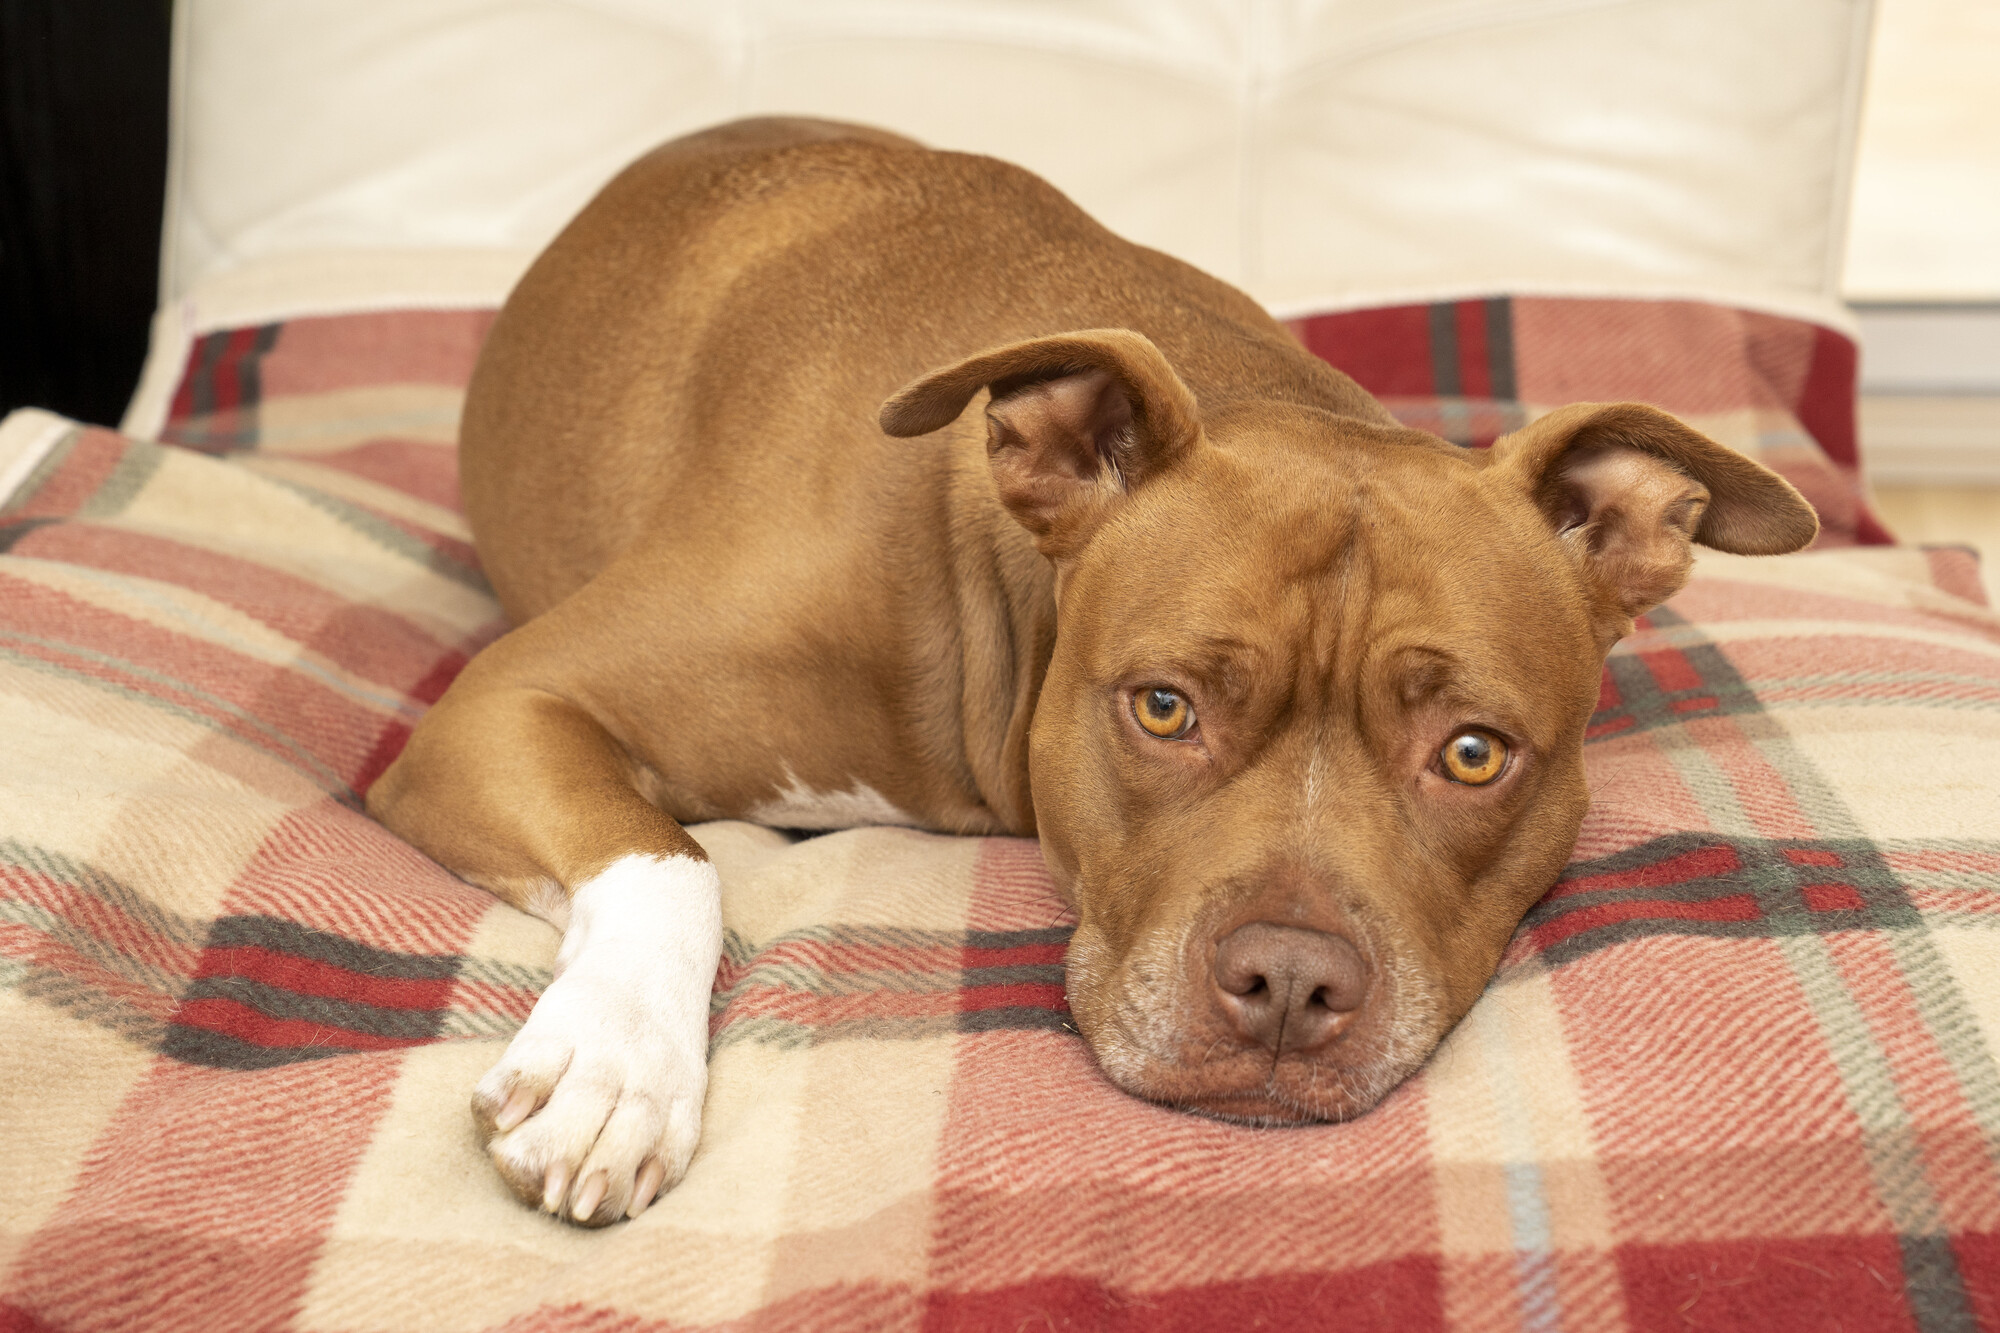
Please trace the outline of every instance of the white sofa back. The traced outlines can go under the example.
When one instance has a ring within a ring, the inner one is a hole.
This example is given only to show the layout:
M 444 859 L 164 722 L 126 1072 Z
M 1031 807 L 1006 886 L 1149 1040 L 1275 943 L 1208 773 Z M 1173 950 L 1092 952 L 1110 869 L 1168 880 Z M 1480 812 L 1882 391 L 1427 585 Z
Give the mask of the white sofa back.
M 163 260 L 163 303 L 216 279 L 309 252 L 420 266 L 431 252 L 481 250 L 493 296 L 612 172 L 652 143 L 711 122 L 758 112 L 809 113 L 876 122 L 940 146 L 998 154 L 1041 172 L 1111 227 L 1239 283 L 1280 314 L 1497 291 L 1688 296 L 1771 309 L 1847 326 L 1838 291 L 1848 172 L 1869 20 L 1868 0 L 184 0 L 179 4 L 170 192 Z

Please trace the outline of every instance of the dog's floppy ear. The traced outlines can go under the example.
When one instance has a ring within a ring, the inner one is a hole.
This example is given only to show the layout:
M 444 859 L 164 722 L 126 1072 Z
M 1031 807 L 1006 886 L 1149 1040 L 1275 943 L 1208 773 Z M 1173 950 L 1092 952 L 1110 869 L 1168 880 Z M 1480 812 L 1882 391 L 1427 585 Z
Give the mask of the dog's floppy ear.
M 891 436 L 907 437 L 932 432 L 954 421 L 982 388 L 992 389 L 986 412 L 989 460 L 1002 503 L 1033 536 L 1043 553 L 1058 558 L 1076 549 L 1119 497 L 1190 449 L 1200 434 L 1195 399 L 1154 344 L 1140 333 L 1123 329 L 1097 329 L 1029 340 L 992 349 L 917 379 L 890 398 L 880 410 L 880 427 Z
M 1819 526 L 1813 509 L 1791 485 L 1762 465 L 1710 439 L 1661 410 L 1638 403 L 1584 404 L 1566 406 L 1497 441 L 1491 449 L 1489 477 L 1527 494 L 1571 551 L 1596 594 L 1594 616 L 1606 644 L 1630 631 L 1630 619 L 1663 601 L 1683 586 L 1692 562 L 1691 541 L 1736 554 L 1777 554 L 1798 550 L 1813 541 Z

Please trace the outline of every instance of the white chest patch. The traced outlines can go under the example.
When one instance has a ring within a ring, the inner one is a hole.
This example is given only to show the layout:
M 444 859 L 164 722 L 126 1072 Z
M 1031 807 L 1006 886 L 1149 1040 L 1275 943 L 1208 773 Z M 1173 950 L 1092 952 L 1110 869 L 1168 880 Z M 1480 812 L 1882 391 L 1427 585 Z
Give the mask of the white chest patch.
M 805 786 L 788 764 L 784 767 L 788 785 L 780 789 L 776 798 L 753 807 L 745 818 L 771 827 L 828 830 L 877 825 L 920 826 L 917 820 L 897 808 L 869 785 L 858 783 L 843 791 L 821 792 Z

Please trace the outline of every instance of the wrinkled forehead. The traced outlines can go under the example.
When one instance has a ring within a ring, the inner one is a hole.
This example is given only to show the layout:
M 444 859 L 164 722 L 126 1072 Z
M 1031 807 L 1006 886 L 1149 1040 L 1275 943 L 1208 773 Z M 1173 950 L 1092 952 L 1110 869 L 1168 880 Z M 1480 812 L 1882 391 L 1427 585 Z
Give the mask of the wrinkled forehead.
M 1186 651 L 1193 642 L 1325 663 L 1410 651 L 1448 653 L 1467 670 L 1513 678 L 1589 660 L 1591 640 L 1581 589 L 1559 545 L 1530 502 L 1483 483 L 1478 460 L 1441 441 L 1428 444 L 1417 441 L 1222 442 L 1140 492 L 1091 544 L 1076 572 L 1075 582 L 1102 586 L 1106 595 L 1092 597 L 1095 650 L 1112 655 Z

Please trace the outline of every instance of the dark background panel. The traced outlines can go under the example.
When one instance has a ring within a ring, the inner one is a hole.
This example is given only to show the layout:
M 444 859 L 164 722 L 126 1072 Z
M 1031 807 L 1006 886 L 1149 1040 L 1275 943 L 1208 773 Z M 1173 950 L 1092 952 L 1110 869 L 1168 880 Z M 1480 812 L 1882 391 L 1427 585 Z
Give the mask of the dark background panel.
M 137 382 L 155 300 L 166 159 L 171 0 L 0 0 L 0 410 L 37 405 L 88 421 L 116 424 Z

